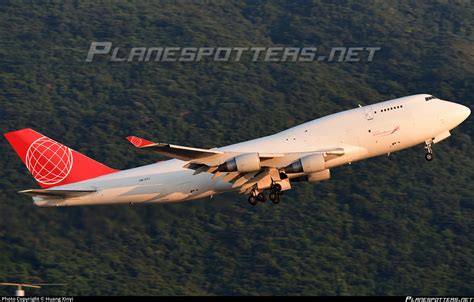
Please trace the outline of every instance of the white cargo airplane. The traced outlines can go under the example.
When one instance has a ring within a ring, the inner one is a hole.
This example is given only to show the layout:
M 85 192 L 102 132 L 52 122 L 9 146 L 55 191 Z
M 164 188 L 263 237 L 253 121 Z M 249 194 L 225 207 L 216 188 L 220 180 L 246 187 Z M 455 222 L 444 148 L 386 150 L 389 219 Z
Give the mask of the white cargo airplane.
M 464 121 L 470 114 L 470 109 L 460 104 L 441 100 L 431 95 L 419 94 L 352 109 L 320 118 L 272 135 L 220 148 L 204 149 L 152 142 L 133 136 L 127 138 L 135 147 L 156 152 L 174 159 L 122 171 L 114 170 L 60 144 L 30 129 L 24 129 L 4 134 L 7 139 L 42 188 L 25 190 L 19 192 L 33 196 L 34 203 L 39 206 L 67 206 L 129 203 L 131 204 L 176 202 L 198 199 L 229 191 L 247 194 L 249 203 L 253 205 L 266 199 L 265 191 L 269 190 L 269 198 L 275 203 L 279 202 L 282 191 L 290 189 L 295 181 L 319 182 L 330 178 L 330 169 L 359 160 L 390 153 L 424 143 L 427 151 L 425 158 L 429 161 L 433 160 L 432 145 L 450 137 L 450 131 Z

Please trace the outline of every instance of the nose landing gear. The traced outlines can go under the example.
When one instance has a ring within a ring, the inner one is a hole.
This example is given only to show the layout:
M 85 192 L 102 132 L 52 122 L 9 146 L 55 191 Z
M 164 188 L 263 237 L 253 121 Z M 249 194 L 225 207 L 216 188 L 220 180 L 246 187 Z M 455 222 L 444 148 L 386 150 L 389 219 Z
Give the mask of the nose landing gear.
M 433 154 L 428 152 L 428 153 L 425 154 L 425 159 L 428 161 L 432 161 L 433 159 Z
M 431 161 L 433 160 L 432 141 L 433 140 L 430 140 L 426 142 L 426 144 L 425 148 L 427 151 L 426 155 L 425 153 L 425 158 L 427 161 Z

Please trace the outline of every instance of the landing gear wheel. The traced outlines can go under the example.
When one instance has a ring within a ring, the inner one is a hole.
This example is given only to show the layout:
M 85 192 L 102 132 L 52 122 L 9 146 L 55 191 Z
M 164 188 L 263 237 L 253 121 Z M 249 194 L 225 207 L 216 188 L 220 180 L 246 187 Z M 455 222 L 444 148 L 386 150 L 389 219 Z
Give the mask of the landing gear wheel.
M 258 193 L 257 196 L 257 200 L 263 203 L 266 201 L 266 197 L 264 193 L 262 192 L 260 193 Z
M 277 184 L 273 184 L 271 188 L 271 191 L 276 193 L 281 192 L 282 188 L 282 186 L 280 184 L 276 183 Z
M 273 202 L 278 198 L 278 194 L 274 192 L 271 192 L 269 195 L 270 200 Z
M 249 196 L 248 201 L 252 206 L 255 206 L 257 203 L 257 198 L 256 196 L 252 194 L 252 195 Z
M 271 192 L 269 195 L 270 200 L 275 204 L 278 204 L 280 201 L 280 194 L 279 194 L 275 192 Z
M 270 200 L 275 204 L 281 203 L 280 202 L 280 194 L 273 192 L 271 193 L 270 194 Z
M 433 154 L 431 153 L 426 153 L 425 155 L 425 159 L 428 161 L 432 161 L 433 159 Z

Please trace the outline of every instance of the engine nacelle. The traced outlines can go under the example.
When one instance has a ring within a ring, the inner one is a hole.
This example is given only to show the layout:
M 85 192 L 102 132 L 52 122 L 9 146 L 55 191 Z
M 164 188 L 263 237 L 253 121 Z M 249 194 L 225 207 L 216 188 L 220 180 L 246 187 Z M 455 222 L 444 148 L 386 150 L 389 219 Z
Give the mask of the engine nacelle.
M 301 158 L 284 168 L 286 173 L 312 173 L 321 171 L 325 170 L 325 162 L 323 154 L 313 154 Z
M 326 180 L 330 178 L 330 171 L 329 169 L 325 169 L 325 170 L 318 172 L 312 173 L 295 178 L 291 179 L 292 182 L 300 182 L 304 181 L 313 182 L 318 182 Z
M 307 177 L 309 182 L 317 182 L 325 180 L 330 179 L 330 171 L 329 169 L 325 169 L 325 170 L 318 172 L 308 174 Z
M 261 167 L 260 164 L 260 158 L 258 153 L 248 153 L 237 156 L 218 166 L 218 172 L 231 172 L 236 171 L 244 173 L 249 172 L 259 171 Z

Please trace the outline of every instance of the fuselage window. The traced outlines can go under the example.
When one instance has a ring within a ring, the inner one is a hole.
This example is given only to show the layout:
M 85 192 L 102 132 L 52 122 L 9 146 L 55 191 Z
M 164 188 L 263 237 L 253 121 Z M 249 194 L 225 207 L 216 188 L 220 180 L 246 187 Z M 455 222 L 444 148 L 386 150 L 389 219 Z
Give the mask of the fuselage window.
M 384 109 L 380 109 L 380 112 L 385 112 L 387 111 L 399 109 L 403 108 L 403 105 L 397 105 L 399 106 L 389 107 Z M 374 113 L 377 113 L 377 111 L 374 111 Z

